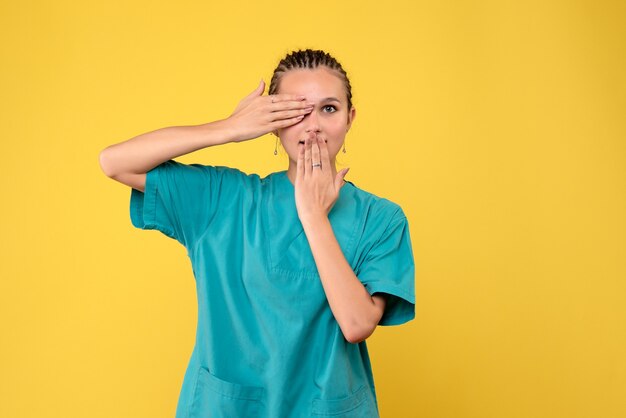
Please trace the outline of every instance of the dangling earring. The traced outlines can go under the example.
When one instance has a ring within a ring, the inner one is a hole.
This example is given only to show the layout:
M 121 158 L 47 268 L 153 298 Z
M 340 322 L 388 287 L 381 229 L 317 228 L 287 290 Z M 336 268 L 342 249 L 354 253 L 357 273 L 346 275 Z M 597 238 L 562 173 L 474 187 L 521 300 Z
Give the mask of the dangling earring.
M 346 153 L 345 143 L 345 139 L 344 141 L 343 146 L 343 153 Z
M 276 137 L 276 141 L 275 146 L 274 155 L 277 155 L 277 151 L 278 137 Z

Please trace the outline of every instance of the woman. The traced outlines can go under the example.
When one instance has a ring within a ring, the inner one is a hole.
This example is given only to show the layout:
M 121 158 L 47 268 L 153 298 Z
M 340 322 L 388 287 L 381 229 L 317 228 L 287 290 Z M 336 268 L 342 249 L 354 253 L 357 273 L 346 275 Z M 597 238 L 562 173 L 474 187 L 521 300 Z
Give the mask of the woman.
M 344 178 L 348 170 L 336 171 L 335 158 L 355 117 L 349 80 L 341 65 L 324 51 L 302 50 L 289 53 L 275 69 L 267 96 L 264 83 L 242 100 L 229 118 L 197 126 L 166 127 L 105 148 L 100 155 L 101 168 L 110 177 L 132 187 L 130 206 L 132 225 L 144 229 L 156 229 L 185 246 L 193 267 L 199 304 L 196 343 L 182 384 L 176 418 L 199 417 L 378 417 L 374 380 L 365 341 L 379 325 L 398 325 L 414 318 L 414 267 L 407 219 L 399 205 L 364 191 Z M 262 178 L 229 167 L 179 163 L 172 158 L 209 146 L 252 139 L 274 132 L 289 156 L 288 169 Z

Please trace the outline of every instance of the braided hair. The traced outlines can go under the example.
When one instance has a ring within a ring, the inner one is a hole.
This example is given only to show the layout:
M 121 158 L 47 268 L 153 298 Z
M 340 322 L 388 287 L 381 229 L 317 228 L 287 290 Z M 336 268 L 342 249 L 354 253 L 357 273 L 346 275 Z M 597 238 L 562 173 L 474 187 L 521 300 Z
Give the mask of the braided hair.
M 346 73 L 339 62 L 328 53 L 322 50 L 317 50 L 308 49 L 304 50 L 293 51 L 283 58 L 275 69 L 271 80 L 268 94 L 274 94 L 277 92 L 282 75 L 290 70 L 297 69 L 314 69 L 323 66 L 331 70 L 336 72 L 339 77 L 343 81 L 346 91 L 348 105 L 348 109 L 352 109 L 352 95 L 350 82 Z

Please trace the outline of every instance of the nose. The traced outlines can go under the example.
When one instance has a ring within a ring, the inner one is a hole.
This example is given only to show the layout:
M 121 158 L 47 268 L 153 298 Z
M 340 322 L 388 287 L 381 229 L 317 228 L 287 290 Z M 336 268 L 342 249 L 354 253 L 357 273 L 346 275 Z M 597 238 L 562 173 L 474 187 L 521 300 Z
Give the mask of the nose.
M 319 122 L 319 118 L 314 110 L 310 113 L 306 115 L 302 122 L 305 124 L 305 132 L 308 133 L 313 133 L 317 134 L 317 133 L 321 132 L 321 127 Z

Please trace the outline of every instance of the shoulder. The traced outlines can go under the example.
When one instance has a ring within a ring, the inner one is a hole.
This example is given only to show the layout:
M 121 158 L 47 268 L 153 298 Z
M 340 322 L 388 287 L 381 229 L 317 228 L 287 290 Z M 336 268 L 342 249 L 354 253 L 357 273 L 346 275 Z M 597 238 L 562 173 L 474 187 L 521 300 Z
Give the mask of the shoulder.
M 353 201 L 352 203 L 357 205 L 359 211 L 380 222 L 386 220 L 392 222 L 398 220 L 406 219 L 406 215 L 399 204 L 389 199 L 365 190 L 361 188 L 352 182 L 347 180 L 343 188 L 347 188 L 349 192 L 350 197 Z
M 246 184 L 252 184 L 260 182 L 261 180 L 258 174 L 252 173 L 248 174 L 238 168 L 220 165 L 210 165 L 198 163 L 185 163 L 171 159 L 157 166 L 152 170 L 166 171 L 181 176 L 189 178 L 197 178 L 211 182 L 227 183 L 230 182 L 241 185 Z

